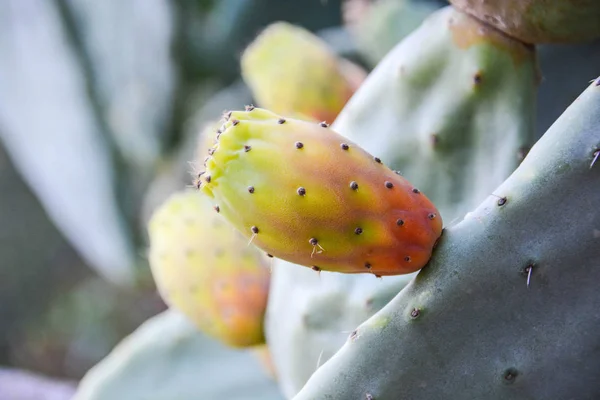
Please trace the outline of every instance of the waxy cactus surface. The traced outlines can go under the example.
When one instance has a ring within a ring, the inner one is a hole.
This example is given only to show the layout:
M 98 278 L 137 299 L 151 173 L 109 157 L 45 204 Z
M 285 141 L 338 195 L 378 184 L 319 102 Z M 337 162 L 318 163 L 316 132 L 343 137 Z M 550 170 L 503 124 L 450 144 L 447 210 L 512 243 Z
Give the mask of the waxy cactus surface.
M 458 224 L 447 229 L 429 265 L 384 308 L 353 331 L 340 351 L 317 370 L 294 400 L 399 399 L 424 400 L 453 399 L 518 400 L 547 399 L 600 399 L 598 375 L 600 368 L 600 296 L 597 285 L 600 278 L 600 165 L 597 158 L 600 151 L 600 77 L 582 93 L 534 146 L 514 173 Z
M 410 273 L 422 268 L 430 258 L 432 249 L 442 230 L 442 219 L 434 205 L 419 190 L 360 147 L 330 129 L 327 124 L 285 118 L 263 109 L 248 107 L 246 112 L 230 112 L 218 138 L 218 143 L 210 149 L 205 172 L 200 175 L 201 191 L 211 197 L 215 208 L 254 244 L 274 256 L 312 268 L 317 271 L 323 270 L 347 273 L 372 273 L 378 276 Z
M 248 246 L 245 239 L 212 210 L 207 200 L 194 191 L 175 194 L 155 212 L 149 224 L 150 248 L 149 257 L 153 275 L 159 290 L 166 303 L 182 312 L 203 332 L 233 347 L 245 347 L 264 343 L 263 322 L 269 287 L 268 259 L 253 246 Z

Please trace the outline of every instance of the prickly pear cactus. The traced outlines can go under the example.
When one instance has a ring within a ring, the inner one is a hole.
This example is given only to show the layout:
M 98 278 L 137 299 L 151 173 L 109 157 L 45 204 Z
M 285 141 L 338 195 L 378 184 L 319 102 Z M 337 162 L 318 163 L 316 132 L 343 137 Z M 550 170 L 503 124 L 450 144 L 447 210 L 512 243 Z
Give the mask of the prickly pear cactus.
M 263 109 L 250 107 L 244 112 L 231 112 L 222 128 L 216 146 L 211 149 L 205 172 L 201 176 L 201 191 L 212 199 L 217 210 L 255 245 L 274 256 L 319 270 L 348 273 L 371 273 L 377 276 L 411 273 L 423 267 L 430 257 L 432 249 L 442 230 L 442 220 L 436 208 L 419 189 L 387 167 L 380 160 L 330 129 L 327 124 L 285 118 Z
M 149 259 L 154 279 L 161 294 L 166 303 L 184 313 L 204 333 L 234 347 L 250 346 L 264 343 L 263 319 L 266 308 L 270 276 L 267 257 L 253 246 L 248 246 L 247 240 L 230 228 L 205 199 L 193 190 L 172 195 L 155 213 L 149 223 L 150 248 Z
M 169 399 L 186 400 L 211 399 L 244 400 L 248 399 L 283 400 L 275 382 L 271 379 L 268 372 L 264 371 L 257 357 L 253 354 L 257 348 L 240 350 L 228 348 L 217 341 L 205 336 L 184 316 L 175 310 L 169 310 L 150 319 L 124 340 L 103 360 L 88 372 L 81 381 L 73 400 L 162 400 Z
M 449 7 L 433 14 L 421 27 L 395 47 L 371 74 L 346 106 L 332 127 L 370 152 L 379 156 L 425 192 L 438 208 L 447 226 L 451 225 L 482 201 L 513 172 L 531 144 L 534 136 L 533 122 L 537 75 L 534 51 L 465 15 Z M 267 336 L 282 387 L 288 397 L 298 392 L 312 373 L 342 346 L 348 333 L 390 300 L 412 276 L 384 278 L 381 283 L 363 276 L 346 276 L 322 273 L 320 278 L 278 259 L 274 266 L 267 315 Z
M 267 27 L 243 53 L 241 61 L 242 77 L 251 89 L 258 104 L 262 107 L 284 115 L 294 116 L 321 121 L 332 122 L 352 95 L 360 85 L 366 76 L 365 70 L 347 60 L 337 57 L 324 41 L 304 28 L 283 22 L 277 22 Z
M 533 148 L 520 167 L 475 210 L 457 225 L 448 229 L 428 266 L 387 306 L 352 332 L 343 348 L 315 373 L 295 399 L 446 399 L 450 393 L 457 398 L 482 399 L 594 399 L 600 397 L 600 386 L 597 379 L 600 363 L 600 315 L 597 310 L 600 300 L 596 283 L 600 278 L 600 165 L 598 158 L 600 151 L 600 77 L 562 115 Z

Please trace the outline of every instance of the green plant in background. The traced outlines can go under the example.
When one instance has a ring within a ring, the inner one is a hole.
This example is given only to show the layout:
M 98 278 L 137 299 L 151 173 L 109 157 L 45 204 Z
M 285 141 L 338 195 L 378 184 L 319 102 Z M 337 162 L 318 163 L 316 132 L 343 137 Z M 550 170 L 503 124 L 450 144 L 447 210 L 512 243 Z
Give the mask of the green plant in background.
M 343 4 L 346 28 L 313 34 L 301 27 L 323 27 L 324 14 L 308 25 L 314 4 L 302 16 L 297 5 L 280 14 L 268 1 L 196 2 L 194 7 L 178 5 L 176 16 L 182 27 L 176 36 L 188 45 L 176 49 L 181 68 L 177 91 L 170 86 L 164 99 L 175 98 L 174 132 L 164 132 L 166 110 L 159 113 L 147 147 L 130 147 L 127 137 L 118 137 L 118 154 L 137 153 L 128 173 L 156 162 L 162 170 L 145 197 L 149 239 L 149 261 L 158 290 L 172 309 L 150 319 L 88 373 L 79 386 L 76 400 L 194 398 L 396 399 L 479 398 L 499 399 L 594 398 L 599 396 L 596 335 L 599 323 L 593 284 L 600 258 L 599 182 L 600 150 L 600 81 L 592 82 L 536 144 L 536 118 L 557 119 L 536 106 L 550 100 L 536 98 L 539 88 L 553 83 L 557 109 L 563 110 L 591 77 L 565 60 L 539 64 L 554 49 L 540 43 L 581 42 L 599 37 L 600 9 L 594 2 L 528 0 L 524 2 L 455 1 L 441 10 L 434 1 L 348 0 Z M 578 78 L 561 85 L 543 80 L 546 70 L 559 71 L 567 65 Z M 252 102 L 257 106 L 226 114 L 223 126 L 197 131 L 224 109 L 237 109 Z M 111 127 L 110 134 L 129 131 L 133 138 L 143 132 L 138 121 Z M 184 192 L 182 177 L 192 159 L 193 187 Z M 138 199 L 151 175 L 146 168 L 133 192 Z M 110 92 L 101 92 L 100 115 L 111 110 Z M 102 50 L 87 54 L 87 58 L 102 61 Z M 82 11 L 59 1 L 64 12 Z M 77 45 L 88 50 L 90 37 Z M 86 29 L 80 22 L 71 29 Z M 204 80 L 212 74 L 220 81 Z
M 256 100 L 263 107 L 280 114 L 319 121 L 333 121 L 353 94 L 363 81 L 366 75 L 363 69 L 347 60 L 337 57 L 331 48 L 321 39 L 307 30 L 283 22 L 279 22 L 269 26 L 258 36 L 244 52 L 241 59 L 241 71 L 243 79 L 251 89 Z

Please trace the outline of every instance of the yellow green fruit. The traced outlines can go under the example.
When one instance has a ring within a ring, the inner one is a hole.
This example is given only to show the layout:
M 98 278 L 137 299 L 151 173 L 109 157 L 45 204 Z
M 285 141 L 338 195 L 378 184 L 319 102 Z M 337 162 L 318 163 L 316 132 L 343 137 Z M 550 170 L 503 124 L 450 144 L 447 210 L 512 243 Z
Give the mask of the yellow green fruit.
M 149 223 L 150 252 L 149 257 L 152 273 L 160 293 L 167 304 L 183 313 L 204 333 L 234 347 L 245 347 L 264 343 L 263 320 L 267 302 L 270 274 L 266 256 L 226 223 L 214 210 L 204 197 L 193 191 L 185 191 L 173 195 L 156 210 Z
M 571 43 L 591 41 L 600 37 L 600 1 L 596 0 L 498 0 L 494 1 L 486 0 L 449 0 L 455 7 L 498 29 L 508 35 L 530 44 L 553 43 Z
M 258 247 L 276 257 L 315 269 L 348 273 L 370 273 L 381 276 L 411 273 L 423 267 L 430 258 L 434 245 L 442 231 L 442 220 L 436 207 L 414 186 L 357 145 L 332 130 L 327 124 L 284 118 L 265 109 L 249 108 L 246 112 L 234 111 L 227 116 L 228 120 L 219 131 L 217 144 L 213 147 L 204 172 L 200 177 L 201 191 L 209 197 L 224 217 Z
M 360 67 L 336 56 L 323 40 L 303 28 L 283 22 L 277 22 L 266 28 L 244 52 L 241 60 L 242 78 L 251 89 L 260 107 L 269 109 L 281 114 L 297 116 L 302 118 L 332 122 L 367 75 Z

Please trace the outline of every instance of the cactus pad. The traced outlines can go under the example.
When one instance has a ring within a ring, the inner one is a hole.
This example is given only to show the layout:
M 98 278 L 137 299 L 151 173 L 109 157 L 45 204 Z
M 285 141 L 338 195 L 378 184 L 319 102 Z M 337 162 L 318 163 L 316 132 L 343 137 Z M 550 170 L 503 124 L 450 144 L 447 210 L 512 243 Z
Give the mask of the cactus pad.
M 372 273 L 379 276 L 410 273 L 422 268 L 430 258 L 432 249 L 442 230 L 442 219 L 434 205 L 419 190 L 360 147 L 330 129 L 327 124 L 284 118 L 266 110 L 250 107 L 247 112 L 230 112 L 219 136 L 218 143 L 210 150 L 205 172 L 201 176 L 201 190 L 212 199 L 217 210 L 257 246 L 277 257 L 319 270 L 349 273 Z
M 166 303 L 182 312 L 203 332 L 233 347 L 243 347 L 264 343 L 263 322 L 269 287 L 269 272 L 265 265 L 267 261 L 265 256 L 253 246 L 248 246 L 247 241 L 227 224 L 218 214 L 214 213 L 206 199 L 194 192 L 176 193 L 155 212 L 149 224 L 150 248 L 149 257 L 153 275 L 161 295 Z

